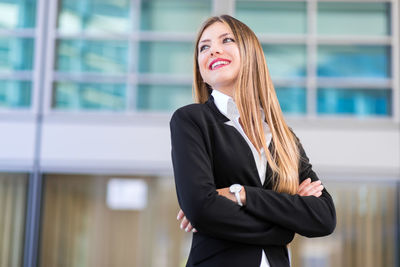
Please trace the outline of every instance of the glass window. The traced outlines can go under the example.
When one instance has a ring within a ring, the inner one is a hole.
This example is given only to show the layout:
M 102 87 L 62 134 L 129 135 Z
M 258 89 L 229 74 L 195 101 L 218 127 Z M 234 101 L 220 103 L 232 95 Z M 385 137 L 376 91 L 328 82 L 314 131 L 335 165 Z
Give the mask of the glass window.
M 317 94 L 318 101 L 317 102 L 317 109 L 319 114 L 344 114 L 360 116 L 372 115 L 385 116 L 390 116 L 392 113 L 391 105 L 392 91 L 389 89 L 355 89 L 319 88 Z
M 62 82 L 57 82 L 54 86 L 53 107 L 57 109 L 78 110 L 101 110 L 120 111 L 126 109 L 126 84 L 92 83 Z
M 270 73 L 272 79 L 277 78 L 282 78 L 287 79 L 291 78 L 306 77 L 306 47 L 303 45 L 285 45 L 283 44 L 275 45 L 262 45 Z
M 322 45 L 318 47 L 318 76 L 323 77 L 346 77 L 369 78 L 389 78 L 391 75 L 391 51 L 390 47 L 386 46 L 352 45 L 354 46 L 340 45 L 341 46 L 326 45 Z
M 16 1 L 10 0 L 0 0 L 0 28 L 10 29 L 19 28 L 35 28 L 36 10 L 36 0 L 20 0 Z
M 90 33 L 102 33 L 106 32 L 115 33 L 126 33 L 131 30 L 130 13 L 130 0 L 120 0 L 116 1 L 102 0 L 61 0 L 59 3 L 58 27 L 61 32 L 66 33 L 75 33 L 84 31 Z
M 28 108 L 31 103 L 31 82 L 27 81 L 5 80 L 0 80 L 0 108 Z
M 159 73 L 182 74 L 191 74 L 193 67 L 193 50 L 194 45 L 190 43 L 168 42 L 140 42 L 139 63 L 139 71 L 143 73 Z
M 317 24 L 318 30 L 318 34 L 325 35 L 333 34 L 344 35 L 390 35 L 390 4 L 386 3 L 366 3 L 358 2 L 360 3 L 332 2 L 320 2 L 318 5 L 318 20 Z
M 142 110 L 172 111 L 182 106 L 189 104 L 193 102 L 191 86 L 173 85 L 140 85 L 138 89 L 137 104 L 137 109 Z
M 184 1 L 178 0 L 142 0 L 141 15 L 141 30 L 152 31 L 188 32 L 195 32 L 199 27 L 199 23 L 207 18 L 211 12 L 211 0 L 205 0 L 200 1 L 196 0 L 188 0 Z
M 26 200 L 28 179 L 28 175 L 24 174 L 13 174 L 1 173 L 0 176 L 0 236 L 1 244 L 0 248 L 1 262 L 0 261 L 1 266 L 22 266 L 25 222 L 26 210 Z
M 98 41 L 76 40 L 59 40 L 57 48 L 57 54 L 58 56 L 56 64 L 56 70 L 67 72 L 98 72 L 110 74 L 113 73 L 126 73 L 128 68 L 128 41 Z
M 306 2 L 260 1 L 245 1 L 241 0 L 236 2 L 236 7 L 235 16 L 247 25 L 256 33 L 281 34 L 305 34 L 307 31 Z
M 30 38 L 18 38 L 0 37 L 0 72 L 10 72 L 22 70 L 31 70 L 33 66 L 34 41 Z
M 71 267 L 88 266 L 126 266 L 173 267 L 182 266 L 186 259 L 187 250 L 190 246 L 191 236 L 180 229 L 175 218 L 178 208 L 173 178 L 169 177 L 116 177 L 102 176 L 60 175 L 45 175 L 45 182 L 42 226 L 40 252 L 40 261 L 39 266 L 67 266 Z M 133 194 L 128 192 L 138 192 Z
M 314 238 L 309 238 L 296 235 L 294 240 L 290 245 L 292 257 L 292 265 L 300 267 L 321 266 L 396 266 L 396 257 L 398 257 L 398 249 L 396 245 L 399 227 L 396 216 L 398 205 L 398 200 L 396 196 L 399 193 L 395 183 L 378 181 L 382 177 L 377 177 L 376 181 L 366 181 L 358 182 L 346 177 L 347 182 L 342 182 L 324 181 L 334 201 L 337 215 L 337 225 L 334 233 L 326 237 Z
M 305 114 L 306 112 L 306 92 L 305 88 L 297 87 L 277 87 L 276 92 L 282 111 L 286 113 L 297 114 Z

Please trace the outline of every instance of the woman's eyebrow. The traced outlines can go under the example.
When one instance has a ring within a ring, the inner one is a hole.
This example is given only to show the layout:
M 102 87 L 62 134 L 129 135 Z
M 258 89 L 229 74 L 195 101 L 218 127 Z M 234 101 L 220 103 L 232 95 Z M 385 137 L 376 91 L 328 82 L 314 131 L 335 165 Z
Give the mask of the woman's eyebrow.
M 230 35 L 230 33 L 226 33 L 222 34 L 218 37 L 221 38 L 225 36 Z M 202 43 L 206 42 L 210 42 L 210 39 L 206 39 L 201 41 L 200 40 L 199 44 Z

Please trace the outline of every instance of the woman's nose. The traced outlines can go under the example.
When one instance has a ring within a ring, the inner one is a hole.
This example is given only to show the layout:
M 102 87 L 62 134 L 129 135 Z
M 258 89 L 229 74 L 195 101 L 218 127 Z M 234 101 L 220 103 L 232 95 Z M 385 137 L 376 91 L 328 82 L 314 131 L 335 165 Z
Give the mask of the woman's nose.
M 210 51 L 211 55 L 220 54 L 224 53 L 223 52 L 223 50 L 221 46 L 219 45 L 213 45 L 210 49 Z

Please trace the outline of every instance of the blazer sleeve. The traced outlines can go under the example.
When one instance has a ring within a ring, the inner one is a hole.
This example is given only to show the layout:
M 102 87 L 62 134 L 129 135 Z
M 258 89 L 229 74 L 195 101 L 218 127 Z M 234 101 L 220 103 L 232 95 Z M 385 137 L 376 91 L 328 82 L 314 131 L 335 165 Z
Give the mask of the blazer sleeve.
M 246 204 L 245 208 L 250 214 L 289 229 L 304 236 L 311 237 L 316 237 L 328 235 L 334 231 L 336 224 L 336 213 L 332 197 L 324 187 L 321 197 L 309 196 L 292 195 L 254 187 L 245 186 L 246 194 Z M 296 134 L 295 137 L 298 141 L 299 149 L 301 157 L 299 168 L 299 177 L 300 183 L 309 177 L 313 181 L 320 180 L 312 169 L 312 166 Z
M 247 211 L 232 201 L 222 196 L 218 195 L 214 181 L 211 158 L 207 151 L 205 139 L 203 139 L 204 133 L 194 119 L 194 115 L 179 108 L 172 117 L 170 123 L 172 148 L 171 153 L 174 172 L 177 195 L 179 204 L 188 219 L 195 228 L 201 233 L 207 234 L 222 239 L 256 245 L 285 245 L 291 242 L 294 236 L 294 232 L 272 223 L 256 218 Z

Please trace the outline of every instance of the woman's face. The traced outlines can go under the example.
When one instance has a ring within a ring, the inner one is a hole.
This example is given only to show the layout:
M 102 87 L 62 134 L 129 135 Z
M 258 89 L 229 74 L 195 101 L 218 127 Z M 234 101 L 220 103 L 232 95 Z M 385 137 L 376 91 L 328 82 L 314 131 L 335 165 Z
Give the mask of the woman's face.
M 240 68 L 240 58 L 239 49 L 233 34 L 229 27 L 221 22 L 216 22 L 204 30 L 202 34 L 197 48 L 198 50 L 198 62 L 200 73 L 204 81 L 213 88 L 232 95 L 234 87 Z

